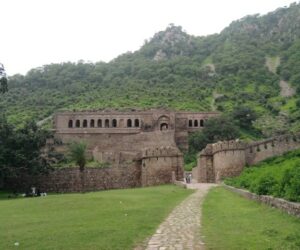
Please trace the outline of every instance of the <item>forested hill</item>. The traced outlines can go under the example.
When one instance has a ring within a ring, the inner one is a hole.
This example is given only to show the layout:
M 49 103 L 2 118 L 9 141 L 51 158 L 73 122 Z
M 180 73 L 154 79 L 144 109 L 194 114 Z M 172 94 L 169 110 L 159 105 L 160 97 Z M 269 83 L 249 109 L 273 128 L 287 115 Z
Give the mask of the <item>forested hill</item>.
M 33 69 L 26 75 L 14 75 L 9 78 L 9 91 L 0 97 L 0 106 L 6 111 L 9 121 L 20 124 L 27 119 L 41 120 L 51 115 L 58 109 L 146 108 L 153 107 L 166 107 L 178 110 L 192 110 L 196 111 L 217 110 L 224 112 L 229 112 L 236 107 L 246 106 L 256 111 L 258 117 L 254 125 L 267 133 L 274 130 L 284 131 L 288 129 L 295 130 L 300 130 L 300 4 L 293 4 L 287 8 L 280 8 L 264 16 L 252 15 L 233 22 L 219 34 L 202 37 L 191 36 L 183 31 L 181 27 L 170 25 L 167 29 L 156 34 L 137 51 L 133 53 L 126 53 L 107 63 L 100 62 L 95 64 L 82 62 L 74 63 L 53 64 Z

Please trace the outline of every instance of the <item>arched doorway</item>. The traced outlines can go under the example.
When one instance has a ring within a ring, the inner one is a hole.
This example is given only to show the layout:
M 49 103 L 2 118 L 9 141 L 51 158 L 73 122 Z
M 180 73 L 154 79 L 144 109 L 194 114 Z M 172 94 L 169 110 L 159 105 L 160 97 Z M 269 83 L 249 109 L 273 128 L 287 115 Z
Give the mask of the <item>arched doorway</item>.
M 170 118 L 168 116 L 164 115 L 160 117 L 159 116 L 158 123 L 158 129 L 161 131 L 165 131 L 170 129 Z
M 161 123 L 160 126 L 160 130 L 163 131 L 168 130 L 168 126 L 170 126 L 166 123 Z

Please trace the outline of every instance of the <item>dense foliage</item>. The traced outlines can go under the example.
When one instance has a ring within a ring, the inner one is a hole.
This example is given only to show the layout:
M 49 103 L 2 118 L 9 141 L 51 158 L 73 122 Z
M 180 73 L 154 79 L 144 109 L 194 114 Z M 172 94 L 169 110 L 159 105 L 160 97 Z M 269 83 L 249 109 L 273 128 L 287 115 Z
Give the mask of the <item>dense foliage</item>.
M 242 188 L 248 189 L 252 192 L 256 193 L 260 195 L 272 195 L 284 198 L 292 201 L 296 201 L 300 202 L 300 150 L 295 150 L 297 151 L 289 152 L 282 156 L 269 159 L 262 162 L 255 166 L 245 169 L 239 177 L 229 179 L 225 181 L 227 184 Z
M 44 119 L 60 109 L 74 109 L 133 108 L 166 107 L 178 110 L 191 110 L 195 111 L 218 110 L 227 113 L 240 106 L 249 106 L 255 111 L 258 121 L 256 128 L 262 130 L 266 123 L 274 125 L 274 131 L 277 132 L 277 121 L 281 121 L 283 116 L 287 126 L 281 126 L 279 131 L 294 130 L 300 129 L 300 112 L 298 106 L 300 89 L 293 98 L 280 96 L 279 79 L 285 79 L 295 88 L 299 87 L 299 66 L 300 56 L 299 52 L 300 28 L 300 5 L 294 4 L 287 8 L 282 8 L 263 16 L 255 15 L 246 17 L 233 23 L 219 34 L 202 37 L 191 36 L 184 32 L 181 27 L 170 25 L 167 29 L 156 34 L 137 51 L 124 54 L 108 63 L 99 62 L 94 64 L 81 61 L 74 63 L 53 64 L 30 70 L 26 75 L 16 75 L 9 77 L 9 91 L 0 97 L 0 106 L 5 107 L 8 119 L 15 124 L 21 124 L 29 118 Z M 267 62 L 275 62 L 277 57 L 279 64 L 272 67 Z
M 34 175 L 47 172 L 50 168 L 48 158 L 48 154 L 42 152 L 42 148 L 46 145 L 46 139 L 51 136 L 48 132 L 37 127 L 35 123 L 31 122 L 26 123 L 24 127 L 17 129 L 13 126 L 9 124 L 4 116 L 0 114 L 0 183 L 4 181 L 5 183 L 5 179 L 11 177 L 16 177 L 23 174 L 27 174 Z

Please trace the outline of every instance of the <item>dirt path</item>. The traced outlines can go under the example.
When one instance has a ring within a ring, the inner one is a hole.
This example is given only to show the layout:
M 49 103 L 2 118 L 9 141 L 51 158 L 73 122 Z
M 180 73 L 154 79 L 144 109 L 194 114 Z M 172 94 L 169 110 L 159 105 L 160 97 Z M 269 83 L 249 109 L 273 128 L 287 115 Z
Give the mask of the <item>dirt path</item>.
M 295 94 L 295 90 L 289 85 L 289 83 L 283 80 L 281 80 L 279 84 L 281 89 L 280 95 L 283 97 L 290 97 L 294 95 Z
M 289 85 L 289 83 L 283 80 L 280 80 L 279 82 L 280 90 L 281 88 L 280 95 L 280 96 L 285 97 L 290 97 L 294 95 L 295 94 L 295 90 Z M 280 64 L 280 57 L 276 56 L 277 57 L 266 57 L 266 65 L 269 71 L 277 75 L 277 69 Z
M 278 56 L 274 57 L 266 57 L 266 65 L 269 71 L 275 74 L 277 74 L 276 72 L 278 67 L 280 64 L 280 57 Z
M 202 242 L 200 234 L 201 206 L 203 199 L 206 194 L 211 187 L 215 186 L 215 184 L 189 184 L 187 188 L 196 189 L 198 190 L 187 198 L 173 210 L 167 218 L 159 227 L 154 235 L 150 239 L 147 244 L 146 249 L 149 250 L 163 250 L 172 249 L 176 250 L 183 249 L 187 249 L 200 250 L 204 249 L 204 243 Z

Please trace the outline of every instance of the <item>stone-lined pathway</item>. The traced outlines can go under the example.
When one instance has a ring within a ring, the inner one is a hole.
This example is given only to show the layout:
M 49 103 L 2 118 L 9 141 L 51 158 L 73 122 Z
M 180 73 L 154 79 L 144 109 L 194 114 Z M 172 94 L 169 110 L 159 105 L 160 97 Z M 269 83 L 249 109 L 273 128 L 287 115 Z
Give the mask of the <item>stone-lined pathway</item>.
M 195 193 L 191 195 L 187 198 L 173 210 L 167 218 L 159 227 L 154 235 L 150 239 L 146 246 L 146 250 L 184 250 L 188 249 L 195 250 L 200 250 L 204 249 L 204 244 L 201 239 L 200 234 L 200 229 L 201 209 L 201 205 L 203 198 L 211 187 L 215 186 L 215 184 L 188 184 L 188 188 L 197 189 Z

